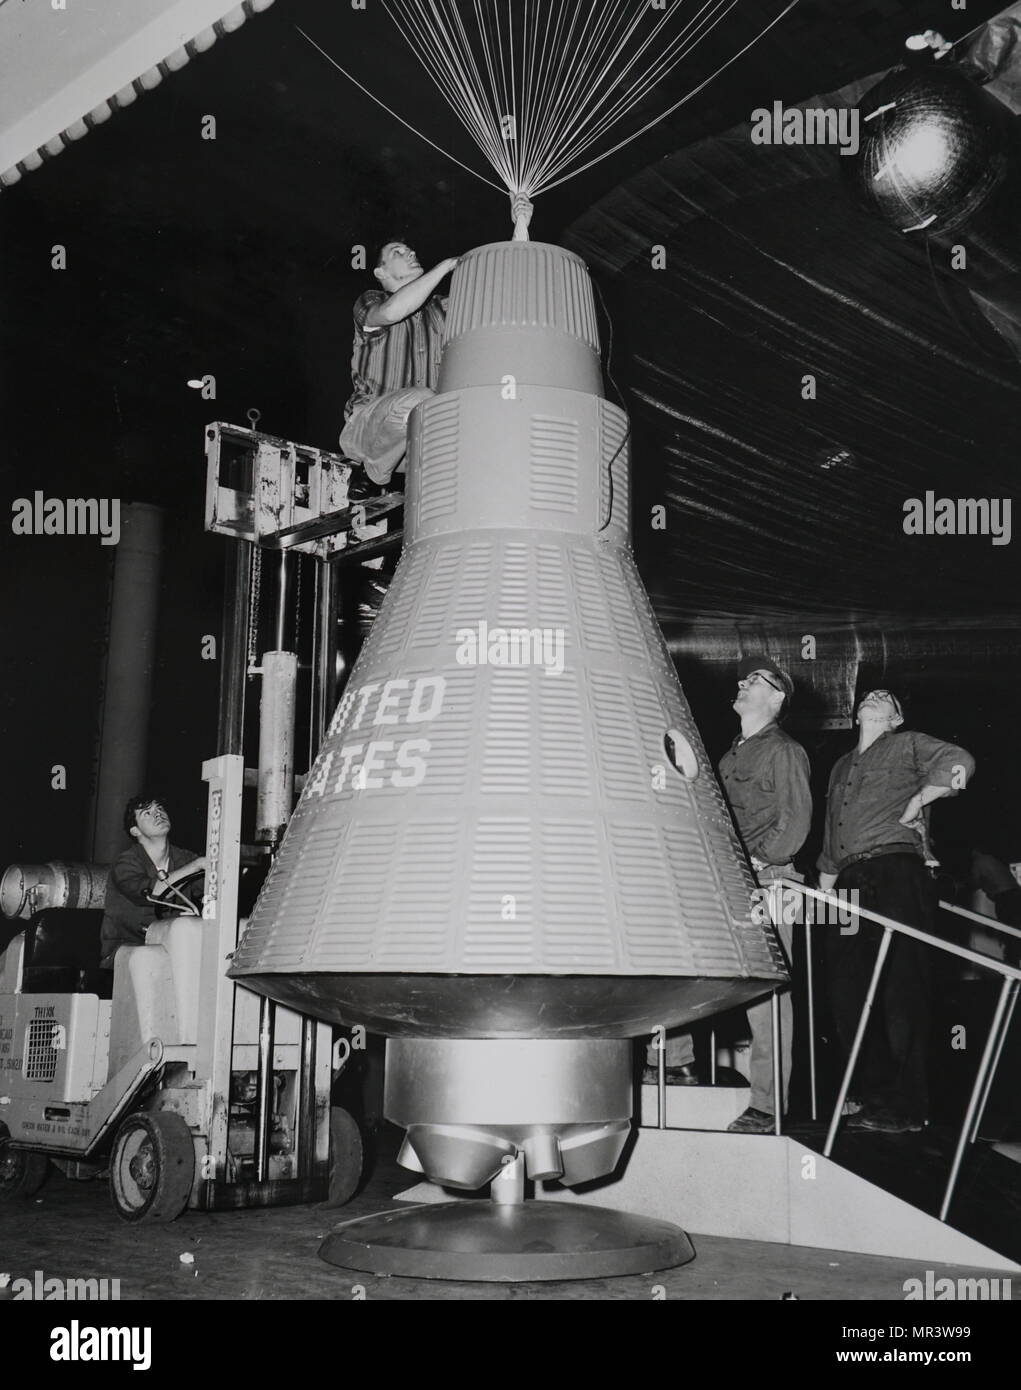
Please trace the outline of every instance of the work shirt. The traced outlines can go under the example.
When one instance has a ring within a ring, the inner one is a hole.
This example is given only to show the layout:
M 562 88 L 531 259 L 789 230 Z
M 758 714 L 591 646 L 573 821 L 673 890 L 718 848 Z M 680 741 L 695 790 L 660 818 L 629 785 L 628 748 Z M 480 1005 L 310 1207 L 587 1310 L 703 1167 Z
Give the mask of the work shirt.
M 152 893 L 158 881 L 156 866 L 140 843 L 136 839 L 129 848 L 121 854 L 110 870 L 107 883 L 101 934 L 101 965 L 112 967 L 112 955 L 121 944 L 140 945 L 145 941 L 145 928 L 159 916 L 173 915 L 181 911 L 180 902 L 175 910 L 173 893 L 163 908 L 147 901 L 146 895 Z M 171 845 L 169 849 L 168 873 L 172 873 L 198 857 L 193 851 Z
M 370 289 L 362 294 L 354 306 L 355 333 L 351 369 L 353 392 L 345 407 L 345 418 L 349 418 L 355 408 L 373 401 L 384 393 L 414 387 L 436 389 L 448 297 L 434 295 L 417 311 L 395 324 L 371 329 L 366 328 L 365 321 L 371 309 L 390 298 L 383 289 Z
M 816 864 L 822 873 L 838 873 L 849 857 L 890 845 L 924 856 L 923 842 L 917 832 L 899 822 L 910 800 L 927 785 L 946 787 L 954 793 L 970 779 L 976 763 L 966 750 L 916 731 L 885 732 L 862 753 L 857 747 L 838 759 L 830 775 L 823 849 Z
M 746 738 L 738 736 L 719 762 L 719 774 L 740 835 L 748 855 L 770 865 L 785 866 L 803 845 L 809 830 L 812 811 L 808 757 L 803 747 L 773 722 Z

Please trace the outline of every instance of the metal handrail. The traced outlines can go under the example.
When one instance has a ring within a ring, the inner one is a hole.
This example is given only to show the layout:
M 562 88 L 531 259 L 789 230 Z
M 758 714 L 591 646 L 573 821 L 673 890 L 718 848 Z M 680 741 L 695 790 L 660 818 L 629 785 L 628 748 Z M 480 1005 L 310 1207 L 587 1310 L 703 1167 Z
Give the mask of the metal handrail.
M 1013 967 L 967 948 L 946 941 L 932 934 L 897 921 L 889 917 L 855 905 L 847 899 L 813 889 L 802 883 L 787 879 L 776 880 L 783 886 L 823 902 L 831 902 L 839 908 L 911 937 L 945 952 L 1021 981 L 1021 969 Z
M 999 920 L 952 903 L 940 899 L 939 907 L 944 910 L 963 917 L 976 923 L 984 929 L 1021 939 L 1021 930 Z
M 968 1143 L 975 1141 L 1021 988 L 1021 969 L 952 943 L 884 915 L 857 906 L 847 900 L 789 879 L 776 880 L 785 889 L 790 889 L 821 902 L 832 902 L 839 908 L 876 923 L 884 929 L 855 1037 L 841 1082 L 823 1151 L 825 1157 L 830 1157 L 852 1077 L 856 1066 L 894 931 L 1002 976 L 1003 980 L 990 1029 L 972 1088 L 957 1143 L 939 1215 L 941 1222 L 946 1220 Z M 777 994 L 774 990 L 773 1025 L 774 1074 L 778 1074 L 780 1038 Z M 816 1084 L 814 1049 L 810 1049 L 810 1063 L 813 1119 L 816 1111 Z M 808 932 L 807 973 L 811 992 L 812 968 L 810 936 Z M 776 1088 L 777 1133 L 780 1133 L 781 1092 Z M 963 915 L 976 916 L 961 909 Z
M 774 925 L 782 906 L 784 888 L 879 924 L 884 930 L 856 1032 L 833 1111 L 823 1151 L 825 1157 L 830 1157 L 894 931 L 1003 977 L 1003 982 L 960 1132 L 938 1218 L 945 1222 L 968 1144 L 975 1142 L 1021 989 L 1021 969 L 878 913 L 857 906 L 846 898 L 809 887 L 803 883 L 785 878 L 771 881 L 767 900 Z M 814 923 L 804 914 L 808 1007 L 811 1119 L 817 1119 L 817 1098 L 811 927 Z M 781 1136 L 783 1108 L 779 996 L 785 985 L 771 992 L 775 1133 Z M 665 1051 L 661 1046 L 658 1058 L 658 1128 L 666 1128 L 666 1094 Z M 1021 938 L 1021 931 L 941 900 L 940 907 Z M 710 1037 L 715 1061 L 715 1029 Z

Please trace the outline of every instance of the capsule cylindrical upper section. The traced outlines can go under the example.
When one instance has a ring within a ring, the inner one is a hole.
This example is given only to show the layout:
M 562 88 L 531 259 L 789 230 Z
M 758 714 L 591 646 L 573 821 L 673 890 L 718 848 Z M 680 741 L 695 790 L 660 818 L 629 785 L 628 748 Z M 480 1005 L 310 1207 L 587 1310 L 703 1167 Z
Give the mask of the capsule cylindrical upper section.
M 592 286 L 583 261 L 562 248 L 541 243 L 507 242 L 481 247 L 462 258 L 452 282 L 437 395 L 414 411 L 410 419 L 406 528 L 408 541 L 471 529 L 539 529 L 595 535 L 608 544 L 626 545 L 629 538 L 628 422 L 625 413 L 604 399 Z
M 580 258 L 558 246 L 532 242 L 502 242 L 479 247 L 461 258 L 451 286 L 438 388 L 439 393 L 477 386 L 545 385 L 602 396 L 603 392 L 594 300 L 587 270 Z
M 624 547 L 629 542 L 629 494 L 628 421 L 624 412 L 598 396 L 574 390 L 525 385 L 508 394 L 493 385 L 456 390 L 432 398 L 412 413 L 409 434 L 409 462 L 405 516 L 407 541 L 472 529 L 536 529 L 596 536 L 605 543 Z

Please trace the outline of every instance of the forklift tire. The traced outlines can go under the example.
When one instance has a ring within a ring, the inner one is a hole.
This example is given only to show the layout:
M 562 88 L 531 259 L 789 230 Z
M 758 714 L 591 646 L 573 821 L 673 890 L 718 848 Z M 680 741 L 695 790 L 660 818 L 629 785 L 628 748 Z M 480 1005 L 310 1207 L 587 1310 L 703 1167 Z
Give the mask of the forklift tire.
M 183 1117 L 172 1111 L 140 1111 L 128 1116 L 117 1131 L 110 1158 L 110 1185 L 112 1201 L 119 1216 L 127 1222 L 173 1221 L 185 1210 L 192 1190 L 195 1173 L 194 1145 L 191 1133 Z
M 26 1199 L 32 1198 L 43 1185 L 49 1170 L 49 1160 L 46 1155 L 14 1148 L 9 1144 L 9 1133 L 5 1125 L 0 1125 L 0 1202 L 19 1198 Z
M 357 1189 L 362 1177 L 364 1162 L 364 1153 L 361 1132 L 357 1123 L 348 1111 L 336 1106 L 331 1108 L 329 1185 L 326 1206 L 337 1207 L 347 1204 Z

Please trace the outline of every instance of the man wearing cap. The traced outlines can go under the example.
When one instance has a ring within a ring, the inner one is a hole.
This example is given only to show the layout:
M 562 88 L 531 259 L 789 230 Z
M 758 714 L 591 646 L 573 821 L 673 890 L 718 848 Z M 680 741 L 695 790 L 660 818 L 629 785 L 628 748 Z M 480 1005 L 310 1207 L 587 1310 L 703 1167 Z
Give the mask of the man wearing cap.
M 857 746 L 838 760 L 830 776 L 823 848 L 818 860 L 820 889 L 856 895 L 857 905 L 922 930 L 932 931 L 937 890 L 925 866 L 928 842 L 926 806 L 965 787 L 974 770 L 974 759 L 966 750 L 915 731 L 896 732 L 904 722 L 902 706 L 892 691 L 871 689 L 859 702 L 856 713 L 859 734 Z M 929 1113 L 926 1062 L 932 949 L 902 934 L 894 933 L 855 1080 L 863 1107 L 847 1124 L 863 1131 L 898 1133 L 921 1130 Z M 845 1056 L 851 1049 L 883 931 L 879 925 L 862 918 L 854 927 L 826 932 L 834 1024 Z
M 807 753 L 778 724 L 794 691 L 790 676 L 766 655 L 744 657 L 739 666 L 738 692 L 732 704 L 741 721 L 741 731 L 719 763 L 720 777 L 741 838 L 761 885 L 783 877 L 798 877 L 792 861 L 808 836 L 812 807 Z M 746 1010 L 751 1034 L 749 1107 L 728 1128 L 734 1132 L 767 1133 L 775 1129 L 771 1002 L 768 998 Z M 781 1060 L 782 1083 L 786 1098 L 791 1071 L 793 1014 L 789 990 L 780 996 Z M 781 921 L 777 925 L 789 962 L 792 953 L 793 923 Z
M 732 704 L 741 721 L 741 731 L 719 763 L 719 774 L 743 843 L 761 884 L 783 877 L 799 877 L 791 861 L 806 839 L 812 812 L 808 757 L 804 749 L 778 726 L 794 688 L 789 675 L 767 656 L 755 655 L 744 658 L 739 667 L 738 692 Z M 729 1128 L 737 1132 L 766 1133 L 775 1131 L 774 1117 L 771 1004 L 769 999 L 746 1010 L 752 1035 L 750 1106 Z M 691 1034 L 686 1031 L 670 1032 L 663 1043 L 668 1084 L 698 1085 Z M 782 1071 L 785 1094 L 791 1071 L 792 1043 L 792 1013 L 789 992 L 781 996 Z M 643 1082 L 656 1082 L 656 1044 L 649 1045 Z M 792 945 L 792 923 L 778 927 L 789 959 Z

